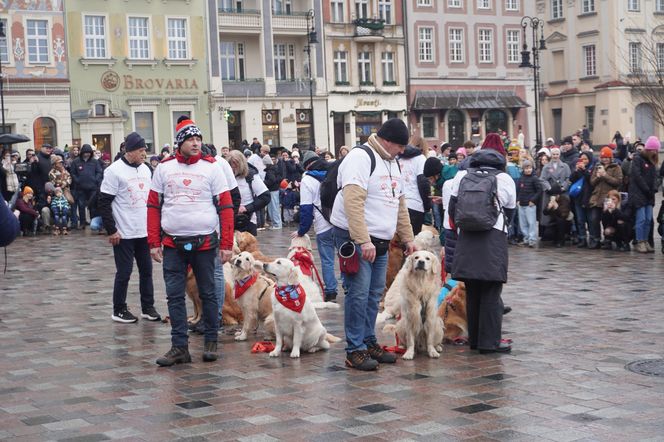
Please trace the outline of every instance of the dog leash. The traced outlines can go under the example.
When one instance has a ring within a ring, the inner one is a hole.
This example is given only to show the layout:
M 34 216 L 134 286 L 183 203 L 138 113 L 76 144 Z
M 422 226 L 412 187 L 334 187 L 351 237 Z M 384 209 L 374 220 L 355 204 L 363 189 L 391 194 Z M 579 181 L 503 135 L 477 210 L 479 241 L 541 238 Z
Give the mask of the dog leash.
M 302 247 L 295 247 L 296 252 L 291 259 L 294 264 L 302 269 L 305 264 L 309 269 L 309 276 L 311 273 L 311 267 L 315 271 L 316 277 L 322 293 L 324 293 L 324 285 L 322 281 L 316 266 L 311 256 L 311 253 L 306 249 Z M 303 272 L 306 274 L 308 272 Z

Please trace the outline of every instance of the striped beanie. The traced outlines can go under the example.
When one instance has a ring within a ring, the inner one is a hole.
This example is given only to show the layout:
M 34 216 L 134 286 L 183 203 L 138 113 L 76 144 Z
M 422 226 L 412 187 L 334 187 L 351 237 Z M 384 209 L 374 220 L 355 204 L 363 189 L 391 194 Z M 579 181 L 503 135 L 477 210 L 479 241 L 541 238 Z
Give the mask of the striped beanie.
M 178 148 L 187 139 L 191 137 L 197 136 L 203 139 L 202 133 L 192 120 L 185 116 L 181 116 L 178 120 L 176 127 L 176 141 Z

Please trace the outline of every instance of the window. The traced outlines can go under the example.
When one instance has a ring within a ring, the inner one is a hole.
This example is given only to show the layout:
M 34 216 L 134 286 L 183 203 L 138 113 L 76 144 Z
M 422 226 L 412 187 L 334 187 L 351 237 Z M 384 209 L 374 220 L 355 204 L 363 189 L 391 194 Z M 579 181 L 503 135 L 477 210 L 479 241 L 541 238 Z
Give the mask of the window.
M 293 44 L 288 44 L 288 67 L 289 65 L 288 73 L 288 77 L 293 80 L 295 76 L 295 50 Z M 309 78 L 309 70 L 308 59 L 304 66 L 304 73 L 306 78 Z
M 145 17 L 129 17 L 128 26 L 129 24 L 129 59 L 141 59 L 145 60 L 150 58 L 149 29 L 149 19 Z
M 275 79 L 283 81 L 287 79 L 287 68 L 286 45 L 284 44 L 274 44 L 274 71 Z
M 507 63 L 520 63 L 520 36 L 521 34 L 519 30 L 508 30 L 506 35 L 507 53 Z
M 640 10 L 640 0 L 628 0 L 628 11 L 635 12 L 641 11 Z
M 245 80 L 245 58 L 244 43 L 237 43 L 236 47 L 237 57 L 237 70 L 238 80 L 243 81 Z
M 593 132 L 594 130 L 595 108 L 595 106 L 586 106 L 585 109 L 585 118 L 586 126 L 589 132 Z
M 385 24 L 391 24 L 391 0 L 380 0 L 378 1 L 379 13 L 380 19 L 384 20 Z
M 236 63 L 235 48 L 235 43 L 231 42 L 225 42 L 221 41 L 220 44 L 221 74 L 222 80 L 236 80 L 235 63 Z
M 435 138 L 436 120 L 435 115 L 422 115 L 422 134 L 424 138 Z
M 656 0 L 656 4 L 655 6 L 656 12 L 664 12 L 664 0 Z
M 433 62 L 433 28 L 429 27 L 418 27 L 419 45 L 419 62 Z
M 479 44 L 479 63 L 493 63 L 493 51 L 492 34 L 492 30 L 488 29 L 479 29 L 479 36 L 478 40 Z
M 449 55 L 451 63 L 464 63 L 463 34 L 463 29 L 451 28 L 453 29 L 449 29 Z
M 183 18 L 168 18 L 168 58 L 182 60 L 188 59 L 187 46 L 187 20 Z
M 595 45 L 588 45 L 583 47 L 584 61 L 585 70 L 584 71 L 584 76 L 587 77 L 596 76 L 596 58 Z
M 448 0 L 448 7 L 453 8 L 461 8 L 462 6 L 462 0 Z
M 595 1 L 593 0 L 583 0 L 582 3 L 582 13 L 590 13 L 595 12 Z
M 107 116 L 107 111 L 106 113 L 107 106 L 104 104 L 95 104 L 94 107 L 94 116 L 97 117 L 103 117 Z
M 48 20 L 27 20 L 27 41 L 28 63 L 49 63 L 49 50 L 48 27 Z
M 563 17 L 563 0 L 551 0 L 551 18 L 554 19 L 562 19 Z
M 657 66 L 658 74 L 659 75 L 661 75 L 664 71 L 664 43 L 658 43 L 656 47 Z
M 359 73 L 360 85 L 369 85 L 373 84 L 372 78 L 371 57 L 371 52 L 360 52 L 358 55 L 358 71 Z
M 346 84 L 349 82 L 348 77 L 348 63 L 347 65 L 348 52 L 344 51 L 334 51 L 334 63 L 335 83 L 340 84 Z
M 394 73 L 394 52 L 383 52 L 381 62 L 382 60 L 382 68 L 383 84 L 396 84 Z
M 0 37 L 0 61 L 3 63 L 9 63 L 9 50 L 7 37 Z M 7 19 L 0 19 L 0 25 L 5 32 L 5 35 L 8 35 L 10 31 L 7 26 Z
M 276 15 L 292 15 L 292 5 L 290 0 L 273 0 L 273 13 Z
M 107 58 L 106 45 L 106 35 L 105 16 L 84 16 L 84 30 L 85 52 L 85 57 L 88 58 L 102 59 Z
M 477 8 L 480 9 L 489 9 L 491 8 L 490 4 L 490 0 L 477 0 Z
M 344 23 L 344 4 L 343 0 L 334 0 L 331 2 L 332 22 L 339 23 Z
M 629 60 L 630 70 L 632 73 L 636 73 L 640 72 L 642 67 L 641 58 L 641 44 L 636 42 L 629 42 Z
M 510 11 L 519 11 L 519 0 L 505 0 L 505 10 Z
M 368 0 L 356 0 L 355 5 L 356 11 L 356 18 L 367 18 L 369 17 L 368 6 Z
M 40 117 L 35 120 L 33 124 L 33 138 L 35 146 L 40 146 L 44 144 L 49 144 L 52 146 L 57 146 L 57 137 L 56 122 L 52 118 L 46 117 Z
M 154 139 L 154 112 L 135 112 L 134 117 L 135 131 L 139 134 L 145 139 L 146 147 L 149 152 L 153 152 L 155 140 Z
M 432 0 L 417 0 L 417 6 L 420 7 L 431 7 L 432 5 Z

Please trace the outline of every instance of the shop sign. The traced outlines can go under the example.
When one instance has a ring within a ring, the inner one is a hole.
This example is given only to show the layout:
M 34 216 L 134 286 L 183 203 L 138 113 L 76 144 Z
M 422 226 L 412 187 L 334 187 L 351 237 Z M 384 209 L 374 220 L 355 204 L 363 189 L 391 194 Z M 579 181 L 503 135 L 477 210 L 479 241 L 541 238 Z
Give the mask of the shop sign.
M 104 89 L 109 92 L 113 92 L 121 86 L 126 90 L 137 91 L 139 90 L 154 91 L 198 90 L 198 85 L 196 79 L 184 78 L 169 79 L 161 78 L 138 78 L 132 75 L 123 75 L 122 78 L 114 71 L 110 70 L 103 73 L 101 77 L 101 84 Z
M 358 98 L 355 106 L 356 108 L 361 107 L 380 107 L 381 103 L 379 99 L 374 99 L 370 100 L 359 98 Z

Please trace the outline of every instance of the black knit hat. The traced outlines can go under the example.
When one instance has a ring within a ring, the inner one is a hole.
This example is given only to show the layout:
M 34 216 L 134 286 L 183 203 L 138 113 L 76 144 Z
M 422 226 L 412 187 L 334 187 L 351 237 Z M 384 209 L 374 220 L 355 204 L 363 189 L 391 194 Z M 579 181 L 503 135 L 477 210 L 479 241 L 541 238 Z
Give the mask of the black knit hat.
M 423 172 L 424 176 L 428 178 L 440 174 L 442 169 L 442 163 L 438 158 L 434 157 L 428 157 L 424 164 L 424 170 Z
M 408 144 L 409 132 L 404 122 L 398 118 L 393 118 L 388 120 L 382 125 L 377 134 L 377 136 L 385 140 L 404 146 Z
M 134 151 L 146 147 L 145 141 L 137 132 L 133 132 L 128 134 L 125 140 L 125 151 L 128 152 Z
M 573 144 L 573 140 L 571 136 L 566 136 L 563 140 L 561 144 Z

